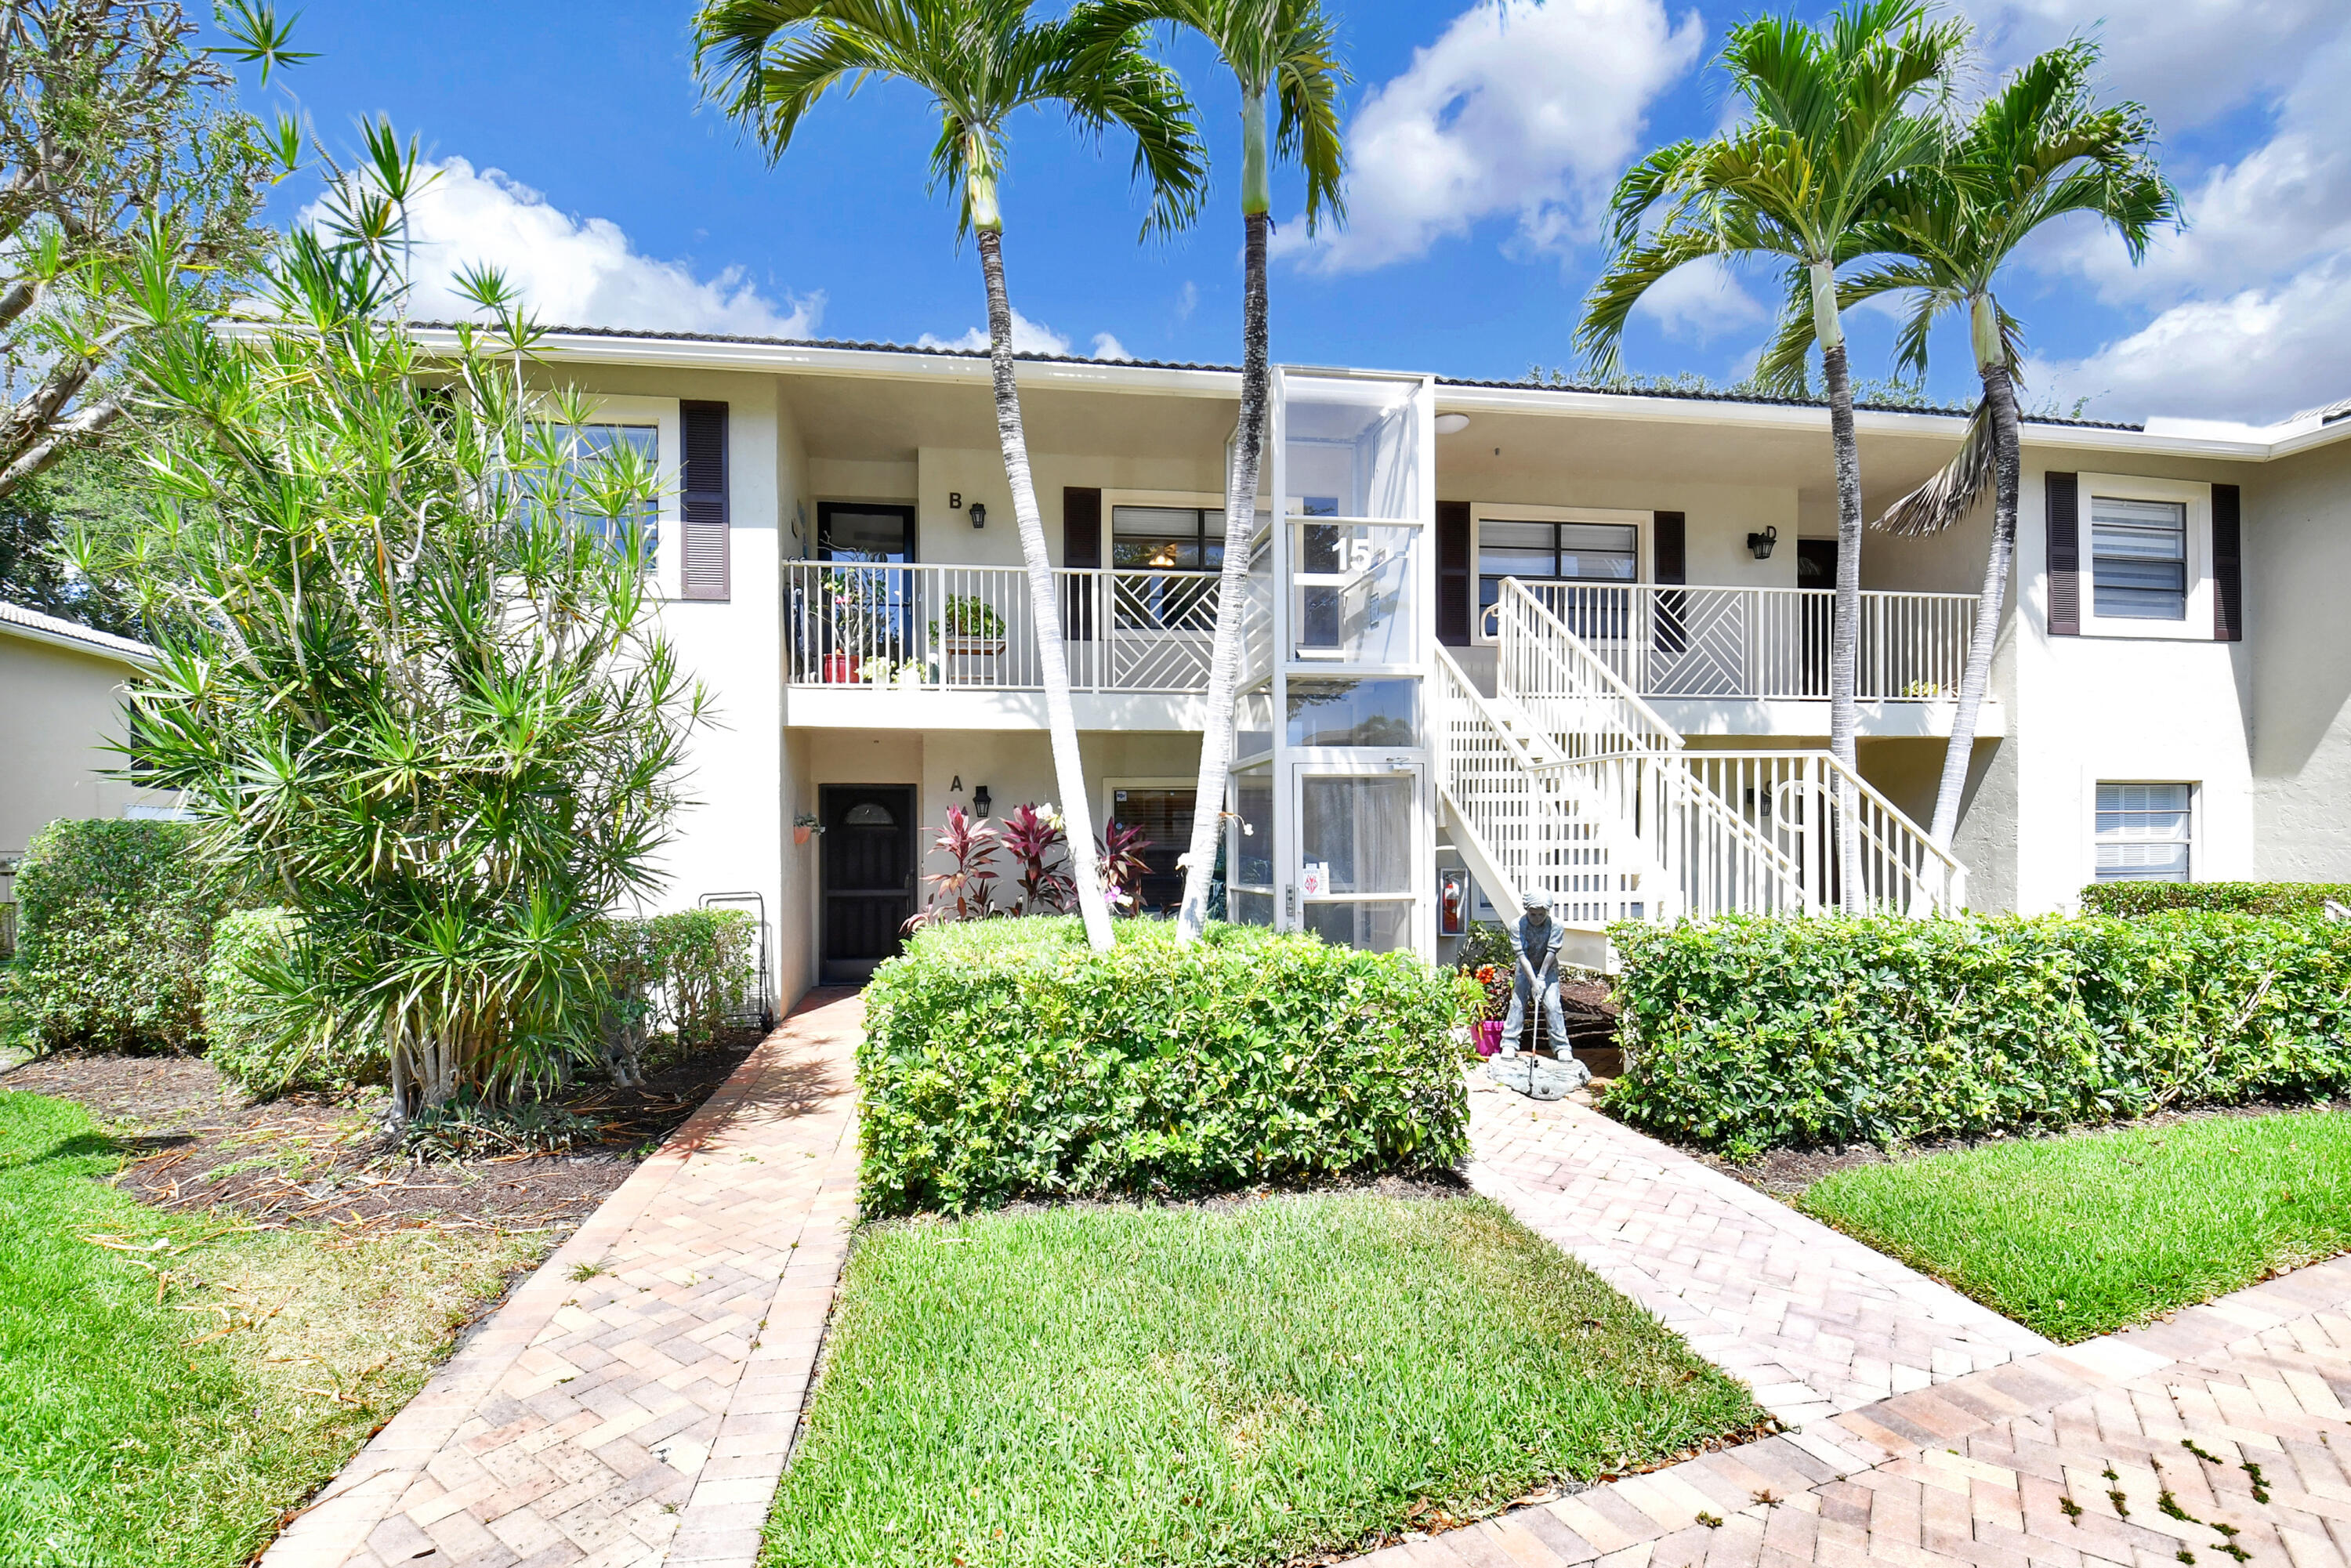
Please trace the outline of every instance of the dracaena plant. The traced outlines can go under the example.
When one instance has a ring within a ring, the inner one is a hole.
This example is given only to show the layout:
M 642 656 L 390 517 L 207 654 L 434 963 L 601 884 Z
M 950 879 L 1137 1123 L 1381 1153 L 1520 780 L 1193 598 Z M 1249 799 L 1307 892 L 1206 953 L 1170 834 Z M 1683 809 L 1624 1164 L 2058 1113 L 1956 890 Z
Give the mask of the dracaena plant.
M 1002 878 L 996 866 L 999 845 L 995 832 L 985 821 L 974 822 L 961 806 L 950 806 L 944 825 L 932 843 L 933 852 L 946 857 L 947 870 L 925 875 L 933 889 L 925 908 L 904 923 L 902 929 L 907 932 L 946 922 L 983 919 L 998 912 L 994 907 L 995 886 Z
M 372 171 L 350 175 L 338 199 L 372 222 L 291 235 L 258 276 L 256 319 L 229 336 L 159 288 L 130 354 L 135 388 L 172 435 L 144 455 L 149 524 L 115 575 L 132 584 L 159 656 L 131 685 L 125 752 L 140 783 L 181 791 L 208 852 L 263 883 L 298 917 L 293 952 L 261 976 L 288 1040 L 376 1039 L 390 1060 L 395 1117 L 515 1087 L 593 1056 L 604 990 L 588 940 L 607 912 L 658 886 L 655 858 L 670 834 L 686 747 L 705 707 L 660 631 L 642 520 L 659 482 L 651 462 L 629 449 L 584 452 L 578 431 L 594 416 L 584 399 L 534 390 L 536 330 L 493 273 L 469 273 L 466 288 L 493 322 L 430 351 L 404 327 L 399 207 L 415 181 L 415 148 L 371 129 Z
M 1016 915 L 1065 915 L 1074 901 L 1074 884 L 1067 873 L 1068 839 L 1061 820 L 1049 810 L 1025 803 L 1004 814 L 999 831 L 1002 844 L 1019 867 L 1014 879 L 1019 891 L 1010 911 Z
M 1142 879 L 1150 871 L 1144 855 L 1153 843 L 1144 830 L 1112 821 L 1097 841 L 1099 873 L 1112 906 L 1123 912 L 1133 912 L 1139 901 Z

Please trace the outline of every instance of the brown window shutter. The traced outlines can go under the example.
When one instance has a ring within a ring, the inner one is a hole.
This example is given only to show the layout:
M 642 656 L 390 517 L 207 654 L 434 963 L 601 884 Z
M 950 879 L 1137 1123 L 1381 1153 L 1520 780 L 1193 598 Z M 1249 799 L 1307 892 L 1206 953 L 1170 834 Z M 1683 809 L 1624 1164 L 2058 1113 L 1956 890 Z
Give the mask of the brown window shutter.
M 1687 583 L 1687 556 L 1686 515 L 1678 511 L 1659 511 L 1653 514 L 1653 565 L 1656 582 L 1662 585 L 1682 585 Z
M 1098 487 L 1065 486 L 1063 494 L 1063 566 L 1073 569 L 1099 569 L 1102 564 L 1103 523 L 1102 492 Z M 1094 639 L 1098 591 L 1088 591 L 1093 579 L 1064 579 L 1062 614 L 1064 636 L 1072 641 L 1090 642 Z
M 2212 485 L 2211 525 L 2214 591 L 2215 640 L 2228 642 L 2242 640 L 2242 611 L 2241 492 L 2236 485 Z
M 726 601 L 731 595 L 730 570 L 727 404 L 723 402 L 683 401 L 680 405 L 683 452 L 681 465 L 683 528 L 681 585 L 683 599 Z
M 2078 474 L 2052 472 L 2044 475 L 2048 560 L 2048 632 L 2053 635 L 2080 635 L 2081 602 Z
M 1686 514 L 1678 511 L 1653 512 L 1652 554 L 1655 580 L 1660 586 L 1687 584 L 1687 537 Z M 1687 650 L 1687 594 L 1680 592 L 1659 592 L 1656 606 L 1656 643 L 1661 653 L 1678 653 Z
M 1468 502 L 1442 501 L 1437 502 L 1437 551 L 1438 599 L 1437 626 L 1440 644 L 1463 647 L 1471 643 L 1475 576 L 1472 571 L 1471 507 Z

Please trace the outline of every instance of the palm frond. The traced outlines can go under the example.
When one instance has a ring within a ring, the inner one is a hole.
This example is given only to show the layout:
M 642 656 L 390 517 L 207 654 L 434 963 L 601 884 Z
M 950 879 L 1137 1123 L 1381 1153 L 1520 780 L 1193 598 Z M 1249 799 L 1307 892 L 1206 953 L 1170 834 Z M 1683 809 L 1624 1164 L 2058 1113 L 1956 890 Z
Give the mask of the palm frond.
M 1996 477 L 1998 451 L 1991 402 L 1986 397 L 1973 410 L 1959 450 L 1936 475 L 1890 506 L 1874 526 L 1882 530 L 1903 537 L 1919 537 L 1939 532 L 1962 520 L 1989 491 Z

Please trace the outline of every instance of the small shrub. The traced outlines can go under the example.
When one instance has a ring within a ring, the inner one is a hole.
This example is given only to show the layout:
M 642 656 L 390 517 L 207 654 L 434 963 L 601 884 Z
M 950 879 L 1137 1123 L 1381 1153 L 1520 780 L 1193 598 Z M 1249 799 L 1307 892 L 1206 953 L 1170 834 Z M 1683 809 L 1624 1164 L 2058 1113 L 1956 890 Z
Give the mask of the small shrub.
M 534 1100 L 507 1104 L 489 1103 L 468 1090 L 442 1105 L 419 1107 L 402 1126 L 402 1145 L 418 1162 L 488 1159 L 515 1155 L 555 1153 L 600 1141 L 600 1124 L 561 1106 Z
M 1726 919 L 1667 927 L 1621 926 L 1612 933 L 1625 963 L 1616 989 L 1626 1065 L 1606 1104 L 1630 1123 L 1743 1155 L 1782 1145 L 1881 1143 L 2050 1128 L 2127 1118 L 2161 1109 L 2339 1092 L 2351 1084 L 2351 925 L 2203 914 L 2163 914 L 2142 918 Z
M 1467 1154 L 1460 996 L 1450 974 L 1434 973 L 1409 954 L 1374 956 L 1326 945 L 1309 936 L 1215 925 L 1201 943 L 1179 949 L 1165 922 L 1122 921 L 1115 949 L 1092 953 L 1074 919 L 1019 919 L 932 926 L 879 971 L 866 991 L 866 1037 L 861 1048 L 861 1205 L 869 1216 L 932 1208 L 963 1212 L 1021 1197 L 1214 1191 L 1327 1176 L 1448 1168 Z
M 2351 907 L 2351 884 L 2335 883 L 2228 882 L 2186 883 L 2145 881 L 2097 883 L 2082 889 L 2081 900 L 2084 913 L 2134 917 L 2168 911 L 2230 913 L 2273 917 L 2319 917 L 2329 900 Z
M 747 1010 L 756 981 L 757 927 L 748 914 L 739 910 L 693 909 L 643 918 L 616 919 L 602 924 L 591 946 L 591 957 L 604 976 L 611 997 L 601 1029 L 607 1061 L 617 1082 L 640 1082 L 644 1055 L 663 1038 L 678 1050 L 699 1049 L 716 1040 L 727 1019 Z
M 214 922 L 236 902 L 234 881 L 197 857 L 190 824 L 154 821 L 63 820 L 36 834 L 17 874 L 18 947 L 5 977 L 12 1010 L 33 1049 L 47 1051 L 73 1048 L 138 1052 L 185 1052 L 203 1045 L 203 978 Z
M 298 916 L 281 908 L 231 911 L 214 928 L 211 956 L 204 973 L 204 1015 L 207 1059 L 249 1094 L 266 1099 L 299 1087 L 334 1092 L 359 1084 L 385 1082 L 388 1068 L 380 1040 L 354 1036 L 322 1044 L 312 1039 L 272 996 L 259 976 L 267 966 L 284 961 L 299 930 Z

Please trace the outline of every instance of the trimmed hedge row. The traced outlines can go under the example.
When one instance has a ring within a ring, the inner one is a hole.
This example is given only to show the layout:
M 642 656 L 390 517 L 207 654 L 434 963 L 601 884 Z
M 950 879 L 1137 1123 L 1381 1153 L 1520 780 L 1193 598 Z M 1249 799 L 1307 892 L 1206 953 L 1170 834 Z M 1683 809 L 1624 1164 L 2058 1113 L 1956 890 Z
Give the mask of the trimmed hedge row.
M 1468 1153 L 1461 995 L 1451 975 L 1433 972 L 1409 954 L 1374 956 L 1327 945 L 1310 936 L 1213 925 L 1202 942 L 1179 950 L 1165 922 L 1122 921 L 1115 949 L 1092 953 L 1075 919 L 989 920 L 930 928 L 879 969 L 866 991 L 866 1037 L 861 1048 L 861 1207 L 869 1217 L 926 1209 L 963 1212 L 1030 1197 L 1199 1193 L 1325 1176 L 1449 1168 Z
M 203 977 L 216 920 L 238 901 L 235 881 L 198 859 L 192 824 L 154 820 L 60 820 L 37 832 L 16 877 L 19 942 L 5 977 L 10 1010 L 35 1051 L 81 1049 L 136 1052 L 185 1052 L 203 1046 Z
M 2283 917 L 2317 917 L 2328 900 L 2351 907 L 2351 884 L 2240 882 L 2187 883 L 2149 881 L 2097 883 L 2082 889 L 2081 901 L 2085 913 L 2134 917 L 2168 911 L 2198 911 Z
M 2336 1092 L 2351 1087 L 2351 925 L 2177 912 L 2143 917 L 1725 920 L 1668 927 L 1620 926 L 1612 933 L 1625 963 L 1617 988 L 1626 1065 L 1606 1103 L 1631 1124 L 1745 1157 L 1777 1145 L 1904 1141 L 2041 1129 L 2137 1116 L 2158 1109 Z

